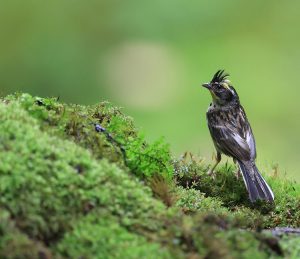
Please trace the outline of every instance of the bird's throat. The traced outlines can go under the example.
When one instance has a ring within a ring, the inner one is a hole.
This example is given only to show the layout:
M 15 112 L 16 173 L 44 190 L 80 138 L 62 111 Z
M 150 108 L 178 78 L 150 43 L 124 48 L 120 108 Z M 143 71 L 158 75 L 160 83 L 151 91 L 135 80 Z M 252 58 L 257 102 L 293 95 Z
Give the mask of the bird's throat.
M 217 97 L 214 92 L 210 90 L 211 95 L 213 100 L 213 102 L 217 102 Z

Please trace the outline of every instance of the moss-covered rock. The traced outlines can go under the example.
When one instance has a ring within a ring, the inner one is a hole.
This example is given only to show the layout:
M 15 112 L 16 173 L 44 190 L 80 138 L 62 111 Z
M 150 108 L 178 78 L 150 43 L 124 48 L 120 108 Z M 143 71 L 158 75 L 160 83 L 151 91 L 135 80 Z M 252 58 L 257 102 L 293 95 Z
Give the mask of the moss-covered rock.
M 21 109 L 19 104 L 13 103 L 8 105 L 0 104 L 0 118 L 2 122 L 0 126 L 1 137 L 0 156 L 1 161 L 0 168 L 1 175 L 0 196 L 1 206 L 8 210 L 19 228 L 32 237 L 43 241 L 48 244 L 55 242 L 69 228 L 71 223 L 95 208 L 103 207 L 112 214 L 118 215 L 125 226 L 135 224 L 144 225 L 148 228 L 152 228 L 151 220 L 146 223 L 145 220 L 157 216 L 163 211 L 164 207 L 159 201 L 152 199 L 150 189 L 144 186 L 138 179 L 131 176 L 115 165 L 109 163 L 104 159 L 100 161 L 96 161 L 90 152 L 68 140 L 64 140 L 41 131 L 36 120 L 29 116 L 27 112 Z
M 275 193 L 277 203 L 273 206 L 266 204 L 250 204 L 242 180 L 237 180 L 234 174 L 234 167 L 227 165 L 221 166 L 215 180 L 206 174 L 208 166 L 191 155 L 178 160 L 172 159 L 167 145 L 162 139 L 151 144 L 147 143 L 134 125 L 133 120 L 125 115 L 117 108 L 105 102 L 92 106 L 69 105 L 61 103 L 56 98 L 43 98 L 33 97 L 27 94 L 15 94 L 2 98 L 0 105 L 0 258 L 253 258 L 265 258 L 298 255 L 299 251 L 289 248 L 300 246 L 300 239 L 295 237 L 274 238 L 261 230 L 278 226 L 288 226 L 299 227 L 300 209 L 299 193 L 300 189 L 298 184 L 275 177 L 267 177 Z

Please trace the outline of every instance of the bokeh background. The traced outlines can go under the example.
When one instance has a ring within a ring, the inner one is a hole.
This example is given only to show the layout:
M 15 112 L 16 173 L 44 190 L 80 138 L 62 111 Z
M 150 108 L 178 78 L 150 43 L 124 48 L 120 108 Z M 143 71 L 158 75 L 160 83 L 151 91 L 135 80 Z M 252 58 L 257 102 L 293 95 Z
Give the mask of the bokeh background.
M 150 1 L 132 0 L 123 1 L 109 0 L 70 1 L 60 0 L 44 1 L 0 0 L 0 94 L 4 95 L 17 91 L 23 91 L 42 96 L 60 96 L 62 101 L 84 104 L 93 104 L 103 100 L 108 100 L 119 106 L 124 107 L 124 111 L 135 118 L 137 124 L 151 140 L 164 136 L 169 143 L 175 157 L 186 151 L 191 151 L 210 160 L 213 152 L 213 146 L 206 124 L 205 113 L 211 97 L 200 85 L 210 79 L 217 69 L 222 68 L 227 70 L 245 108 L 255 134 L 257 143 L 259 165 L 269 172 L 277 163 L 281 173 L 300 181 L 299 163 L 300 143 L 299 75 L 300 65 L 300 1 L 277 1 L 265 0 L 241 1 L 237 0 L 217 1 L 204 1 L 154 0 Z

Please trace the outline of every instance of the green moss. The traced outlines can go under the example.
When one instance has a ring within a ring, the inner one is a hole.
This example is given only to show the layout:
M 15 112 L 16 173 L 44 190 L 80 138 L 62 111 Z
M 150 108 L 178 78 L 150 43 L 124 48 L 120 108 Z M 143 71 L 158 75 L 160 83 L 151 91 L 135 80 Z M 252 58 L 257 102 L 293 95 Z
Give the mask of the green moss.
M 222 201 L 228 207 L 233 207 L 242 204 L 246 205 L 250 205 L 250 202 L 248 200 L 248 195 L 245 189 L 242 179 L 238 180 L 235 176 L 234 171 L 234 167 L 226 164 L 218 168 L 215 177 L 212 177 L 207 174 L 208 166 L 201 161 L 197 161 L 192 158 L 192 159 L 185 160 L 187 159 L 175 161 L 175 170 L 177 179 L 182 186 L 188 186 L 195 189 L 199 190 L 204 193 L 208 196 L 212 197 L 216 197 Z
M 59 244 L 56 249 L 60 254 L 68 258 L 121 258 L 119 259 L 128 258 L 172 258 L 166 249 L 161 248 L 159 244 L 148 242 L 145 237 L 131 233 L 125 228 L 120 226 L 117 218 L 110 215 L 106 215 L 97 211 L 90 214 L 78 222 L 74 224 L 72 231 L 67 233 Z
M 294 259 L 300 258 L 300 237 L 298 236 L 290 235 L 286 235 L 284 236 L 283 236 L 280 243 L 287 258 Z
M 30 236 L 43 240 L 48 243 L 55 241 L 63 232 L 69 228 L 71 223 L 79 217 L 95 207 L 104 206 L 113 214 L 119 215 L 124 225 L 137 224 L 144 225 L 148 228 L 154 227 L 148 219 L 147 223 L 143 221 L 151 216 L 156 217 L 164 208 L 162 204 L 152 199 L 150 189 L 145 187 L 135 178 L 131 177 L 113 164 L 109 164 L 106 160 L 96 161 L 89 152 L 69 141 L 50 136 L 44 132 L 40 131 L 38 123 L 15 103 L 8 105 L 0 104 L 0 118 L 3 123 L 0 124 L 1 137 L 0 156 L 1 161 L 0 168 L 0 189 L 1 195 L 0 199 L 1 205 L 9 210 L 20 228 Z
M 224 231 L 217 234 L 217 237 L 221 239 L 227 246 L 231 256 L 235 258 L 243 258 L 247 259 L 256 258 L 258 259 L 263 258 L 269 258 L 273 254 L 267 246 L 263 244 L 263 248 L 261 242 L 255 238 L 254 238 L 252 233 L 241 230 L 227 230 L 229 231 Z M 264 253 L 261 252 L 263 249 Z
M 198 190 L 208 198 L 215 198 L 221 202 L 222 202 L 222 206 L 227 208 L 231 211 L 247 216 L 250 211 L 261 219 L 263 227 L 272 228 L 279 226 L 287 226 L 300 227 L 300 185 L 295 182 L 276 176 L 271 177 L 267 176 L 264 176 L 275 193 L 275 204 L 258 203 L 253 204 L 249 201 L 247 192 L 242 179 L 237 179 L 235 175 L 235 167 L 227 164 L 220 166 L 217 170 L 215 177 L 207 176 L 208 166 L 201 161 L 198 161 L 193 157 L 189 159 L 185 158 L 174 162 L 175 174 L 178 184 L 182 186 Z M 247 209 L 243 212 L 246 207 Z
M 268 179 L 275 193 L 275 203 L 276 201 L 275 207 L 268 215 L 266 222 L 266 227 L 286 226 L 295 227 L 300 227 L 300 187 L 299 183 L 294 182 L 277 176 L 278 177 L 269 177 Z
M 29 115 L 36 119 L 41 129 L 53 135 L 72 141 L 86 149 L 90 150 L 96 159 L 107 158 L 109 161 L 118 163 L 118 165 L 127 167 L 135 174 L 148 177 L 155 174 L 159 174 L 171 180 L 173 171 L 170 162 L 171 159 L 168 145 L 162 138 L 151 144 L 145 142 L 143 134 L 138 132 L 133 123 L 132 118 L 124 115 L 119 108 L 113 106 L 107 102 L 103 102 L 99 104 L 91 106 L 69 105 L 59 103 L 56 98 L 45 98 L 33 97 L 28 94 L 16 94 L 5 97 L 5 102 L 17 102 L 21 107 L 27 111 Z M 106 133 L 99 133 L 95 131 L 94 124 L 99 124 L 106 129 Z M 125 150 L 125 157 L 122 150 Z
M 176 203 L 176 206 L 180 207 L 184 210 L 183 211 L 187 213 L 200 211 L 205 212 L 210 212 L 227 213 L 228 209 L 224 207 L 222 201 L 216 198 L 209 197 L 205 197 L 205 194 L 201 192 L 198 190 L 192 188 L 188 188 L 178 187 L 177 190 L 178 199 Z
M 14 259 L 19 258 L 30 258 L 34 259 L 43 258 L 51 258 L 51 252 L 44 246 L 39 242 L 31 240 L 28 236 L 19 231 L 12 220 L 10 219 L 10 215 L 5 209 L 0 209 L 0 258 Z
M 208 166 L 191 155 L 172 162 L 167 144 L 162 139 L 149 145 L 135 127 L 132 119 L 124 115 L 119 109 L 105 102 L 92 106 L 85 106 L 62 104 L 55 98 L 43 98 L 33 97 L 27 94 L 16 94 L 4 98 L 0 104 L 0 251 L 0 257 L 11 258 L 51 258 L 77 258 L 192 258 L 248 258 L 252 255 L 258 258 L 277 257 L 281 256 L 279 246 L 286 255 L 294 256 L 293 251 L 287 247 L 296 247 L 299 243 L 299 239 L 285 238 L 278 244 L 265 233 L 260 233 L 261 229 L 279 226 L 290 226 L 299 227 L 299 200 L 300 189 L 298 184 L 275 177 L 266 177 L 275 192 L 276 206 L 250 203 L 242 180 L 235 177 L 233 166 L 226 165 L 219 167 L 215 180 L 206 174 Z M 95 131 L 94 124 L 99 124 L 106 129 L 103 133 Z

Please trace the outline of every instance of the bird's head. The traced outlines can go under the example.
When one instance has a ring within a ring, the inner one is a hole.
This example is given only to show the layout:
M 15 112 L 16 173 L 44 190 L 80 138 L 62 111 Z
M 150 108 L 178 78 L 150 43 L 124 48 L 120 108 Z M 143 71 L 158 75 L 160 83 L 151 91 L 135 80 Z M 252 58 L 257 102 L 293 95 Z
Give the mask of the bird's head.
M 207 88 L 210 92 L 212 96 L 213 100 L 213 102 L 218 104 L 219 105 L 225 105 L 232 102 L 240 100 L 235 90 L 231 84 L 231 82 L 226 78 L 230 75 L 225 73 L 224 74 L 224 70 L 218 70 L 215 74 L 210 82 L 202 84 L 203 87 Z

